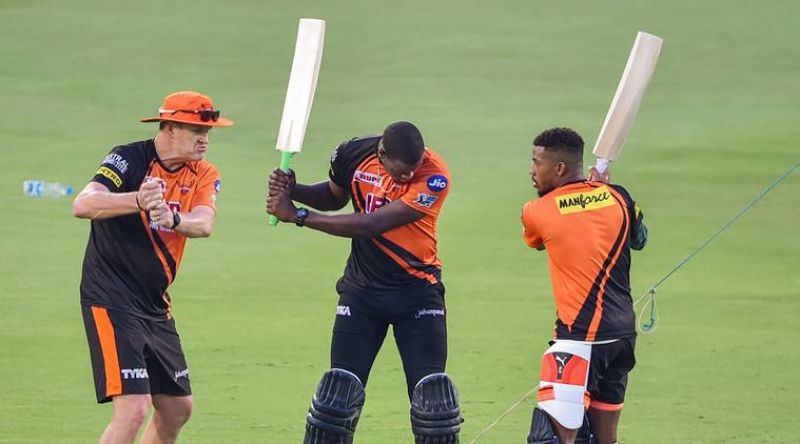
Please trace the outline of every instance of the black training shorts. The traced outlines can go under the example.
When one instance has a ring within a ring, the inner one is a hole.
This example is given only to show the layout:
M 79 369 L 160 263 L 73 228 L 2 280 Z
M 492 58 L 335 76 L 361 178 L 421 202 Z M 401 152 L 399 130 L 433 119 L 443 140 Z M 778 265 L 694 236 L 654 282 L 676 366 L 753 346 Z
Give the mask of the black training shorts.
M 114 396 L 133 394 L 162 394 L 174 396 L 189 396 L 191 392 L 188 369 L 175 325 L 174 319 L 155 321 L 127 314 L 121 311 L 95 306 L 82 306 L 83 318 L 89 345 L 98 403 L 109 402 Z
M 591 396 L 590 407 L 608 411 L 619 411 L 623 406 L 629 373 L 634 367 L 636 362 L 634 354 L 635 342 L 635 337 L 620 339 L 611 343 L 593 344 L 592 347 L 587 389 Z

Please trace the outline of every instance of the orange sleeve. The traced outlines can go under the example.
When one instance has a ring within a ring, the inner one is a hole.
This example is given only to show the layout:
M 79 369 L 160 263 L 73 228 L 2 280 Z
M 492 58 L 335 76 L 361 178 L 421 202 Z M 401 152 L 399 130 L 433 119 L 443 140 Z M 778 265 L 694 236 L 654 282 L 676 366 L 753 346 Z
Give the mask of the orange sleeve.
M 190 211 L 198 206 L 204 205 L 210 207 L 216 212 L 216 196 L 220 189 L 220 184 L 219 171 L 213 165 L 209 165 L 200 175 L 197 186 L 192 199 Z
M 450 190 L 450 176 L 447 171 L 439 168 L 428 168 L 416 174 L 406 193 L 399 198 L 411 208 L 427 215 L 437 216 Z
M 524 206 L 521 213 L 521 217 L 523 228 L 523 238 L 527 245 L 528 245 L 532 248 L 536 248 L 543 244 L 543 238 L 537 226 L 536 228 L 534 213 L 535 205 L 535 201 L 529 201 Z

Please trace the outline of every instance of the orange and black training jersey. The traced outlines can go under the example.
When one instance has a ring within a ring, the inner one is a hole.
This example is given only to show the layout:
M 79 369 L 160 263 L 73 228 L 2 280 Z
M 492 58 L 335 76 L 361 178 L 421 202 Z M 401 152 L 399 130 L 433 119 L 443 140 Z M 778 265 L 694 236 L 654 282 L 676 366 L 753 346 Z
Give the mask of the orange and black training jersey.
M 425 147 L 422 164 L 414 173 L 412 180 L 406 183 L 395 182 L 384 168 L 377 155 L 377 149 L 381 136 L 370 136 L 349 140 L 339 145 L 332 154 L 329 175 L 331 182 L 349 191 L 354 209 L 357 213 L 370 213 L 391 202 L 396 200 L 425 215 L 415 222 L 395 228 L 373 238 L 353 238 L 351 251 L 344 274 L 339 284 L 353 289 L 390 290 L 407 289 L 411 286 L 439 284 L 441 277 L 441 263 L 437 256 L 437 218 L 450 189 L 450 173 L 443 160 L 432 150 Z
M 564 185 L 535 200 L 526 203 L 522 211 L 523 235 L 527 244 L 534 248 L 544 246 L 548 254 L 551 279 L 558 317 L 555 328 L 555 338 L 585 341 L 597 341 L 635 336 L 635 318 L 630 291 L 629 274 L 631 260 L 630 249 L 643 249 L 647 239 L 647 229 L 643 221 L 643 215 L 627 191 L 621 186 L 595 182 L 581 181 Z
M 89 241 L 85 252 L 80 290 L 82 304 L 125 310 L 134 315 L 154 319 L 169 317 L 170 302 L 167 288 L 174 280 L 182 259 L 186 237 L 170 229 L 159 226 L 150 220 L 147 212 L 141 211 L 133 214 L 92 221 Z M 104 185 L 112 192 L 136 192 L 147 178 L 158 177 L 165 181 L 164 199 L 173 211 L 188 212 L 202 204 L 215 210 L 216 195 L 219 190 L 219 173 L 215 166 L 204 160 L 186 163 L 175 171 L 168 171 L 159 160 L 153 139 L 116 147 L 105 157 L 92 180 Z

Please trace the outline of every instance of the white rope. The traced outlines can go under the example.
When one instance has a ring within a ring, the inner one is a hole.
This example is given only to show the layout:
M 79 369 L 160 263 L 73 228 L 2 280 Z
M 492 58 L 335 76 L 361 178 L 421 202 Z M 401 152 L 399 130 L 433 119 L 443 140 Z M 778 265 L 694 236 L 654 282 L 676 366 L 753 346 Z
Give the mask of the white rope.
M 496 419 L 486 427 L 468 443 L 473 444 L 477 442 L 480 438 L 494 427 L 506 416 L 519 406 L 523 402 L 535 392 L 538 390 L 538 383 L 536 386 L 526 393 L 517 401 L 510 407 L 505 411 Z

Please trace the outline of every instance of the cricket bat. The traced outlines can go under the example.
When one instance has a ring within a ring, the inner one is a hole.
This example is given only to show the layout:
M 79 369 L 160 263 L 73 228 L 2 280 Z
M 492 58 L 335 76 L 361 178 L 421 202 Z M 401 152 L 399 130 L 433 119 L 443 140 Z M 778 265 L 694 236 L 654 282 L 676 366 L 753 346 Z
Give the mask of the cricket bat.
M 660 37 L 643 32 L 638 32 L 624 70 L 592 153 L 598 158 L 595 167 L 600 173 L 605 172 L 610 161 L 616 160 L 620 155 L 625 141 L 636 117 L 642 100 L 646 92 L 658 60 L 663 41 Z
M 280 125 L 275 148 L 281 152 L 280 169 L 286 172 L 290 169 L 293 156 L 301 151 L 315 93 L 323 52 L 325 27 L 326 21 L 318 19 L 300 18 L 292 66 Z M 277 217 L 270 216 L 270 225 L 277 225 L 278 221 Z

